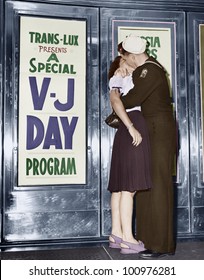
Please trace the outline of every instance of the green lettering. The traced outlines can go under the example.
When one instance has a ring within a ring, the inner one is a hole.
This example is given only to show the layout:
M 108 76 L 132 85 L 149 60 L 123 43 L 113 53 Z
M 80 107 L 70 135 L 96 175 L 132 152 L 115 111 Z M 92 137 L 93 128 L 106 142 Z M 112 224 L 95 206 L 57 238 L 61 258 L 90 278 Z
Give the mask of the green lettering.
M 76 74 L 76 71 L 74 71 L 74 65 L 70 65 L 70 73 L 72 74 Z
M 54 53 L 52 53 L 48 59 L 47 62 L 51 62 L 49 61 L 54 60 L 55 62 L 59 62 L 59 61 L 56 54 Z
M 154 43 L 154 47 L 156 47 L 160 48 L 161 47 L 160 42 L 160 41 L 159 37 L 155 37 Z
M 46 159 L 44 158 L 43 157 L 40 161 L 40 171 L 41 175 L 45 175 L 47 166 L 46 165 Z
M 26 175 L 29 175 L 29 171 L 31 170 L 32 166 L 32 161 L 28 158 L 26 158 Z
M 66 168 L 65 159 L 66 158 L 62 158 L 60 171 L 60 175 L 64 175 L 62 174 L 66 175 L 66 170 L 65 166 Z
M 40 44 L 41 43 L 47 43 L 47 40 L 46 33 L 43 33 L 42 36 Z
M 38 160 L 35 158 L 33 158 L 33 175 L 39 175 L 39 174 L 38 170 L 39 164 Z
M 37 32 L 35 34 L 35 43 L 41 43 L 40 38 L 41 40 L 41 34 Z
M 54 158 L 54 173 L 55 175 L 59 175 L 60 174 L 59 169 L 59 160 L 56 158 Z
M 30 60 L 30 64 L 31 68 L 29 68 L 29 70 L 31 73 L 36 72 L 37 68 L 36 67 L 33 63 L 36 59 L 37 58 L 31 58 Z
M 30 36 L 30 42 L 33 43 L 34 36 L 35 32 L 29 32 Z
M 45 69 L 45 64 L 43 63 L 38 63 L 38 72 L 40 72 Z
M 67 174 L 72 174 L 72 173 L 76 174 L 76 171 L 75 158 L 70 159 L 69 157 L 67 160 Z
M 53 164 L 53 158 L 49 158 L 48 161 L 48 165 L 47 163 L 48 167 L 48 174 L 51 175 L 53 174 L 53 165 L 50 164 Z

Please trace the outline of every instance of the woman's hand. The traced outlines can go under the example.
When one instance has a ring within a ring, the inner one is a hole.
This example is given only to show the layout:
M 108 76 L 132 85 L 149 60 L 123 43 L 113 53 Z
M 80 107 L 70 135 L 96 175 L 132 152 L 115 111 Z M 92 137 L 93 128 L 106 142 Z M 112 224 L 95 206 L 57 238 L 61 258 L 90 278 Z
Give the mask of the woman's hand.
M 134 146 L 138 146 L 142 141 L 142 139 L 141 135 L 138 130 L 136 130 L 131 122 L 131 121 L 122 103 L 120 98 L 120 94 L 118 90 L 116 89 L 112 89 L 110 92 L 110 97 L 111 105 L 114 110 L 124 124 L 127 128 L 129 132 L 132 137 L 132 143 Z
M 132 143 L 134 146 L 138 146 L 142 141 L 142 137 L 138 130 L 135 129 L 133 125 L 128 129 L 128 130 L 130 134 L 131 135 L 133 140 Z
M 123 77 L 124 79 L 124 77 L 129 75 L 133 73 L 132 72 L 136 69 L 132 67 L 133 66 L 128 65 L 126 61 L 123 58 L 120 63 L 120 67 L 114 72 L 114 75 Z
M 114 73 L 114 75 L 123 77 L 123 78 L 129 74 L 128 69 L 124 68 L 125 67 L 121 67 L 117 69 Z

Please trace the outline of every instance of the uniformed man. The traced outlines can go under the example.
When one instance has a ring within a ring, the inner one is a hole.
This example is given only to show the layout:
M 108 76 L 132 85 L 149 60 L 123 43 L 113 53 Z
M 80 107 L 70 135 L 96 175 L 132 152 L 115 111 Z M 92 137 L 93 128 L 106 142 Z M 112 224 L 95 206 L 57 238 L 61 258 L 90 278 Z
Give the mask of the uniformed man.
M 172 170 L 176 146 L 176 127 L 172 109 L 172 101 L 170 97 L 170 93 L 169 86 L 165 70 L 159 62 L 151 56 L 149 57 L 145 51 L 146 47 L 146 40 L 138 36 L 130 35 L 121 43 L 120 50 L 121 55 L 130 66 L 134 67 L 133 78 L 134 87 L 125 96 L 121 97 L 122 104 L 127 109 L 136 106 L 140 106 L 148 127 L 151 147 L 151 159 L 153 188 L 150 190 L 137 192 L 136 197 L 136 222 L 137 240 L 143 240 L 146 250 L 139 253 L 140 258 L 153 259 L 158 258 L 170 254 L 174 254 L 175 250 L 175 245 L 173 223 L 173 191 Z M 112 91 L 111 94 L 117 94 L 117 91 Z

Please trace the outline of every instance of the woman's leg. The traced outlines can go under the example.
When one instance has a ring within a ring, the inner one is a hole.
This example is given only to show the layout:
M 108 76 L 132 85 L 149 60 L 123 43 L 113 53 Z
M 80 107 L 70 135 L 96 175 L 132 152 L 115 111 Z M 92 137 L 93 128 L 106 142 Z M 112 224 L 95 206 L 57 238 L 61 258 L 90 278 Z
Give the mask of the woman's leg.
M 113 192 L 111 195 L 111 207 L 112 225 L 112 229 L 111 233 L 116 236 L 122 238 L 122 232 L 121 221 L 120 210 L 121 192 Z M 114 241 L 112 237 L 110 235 L 109 240 L 113 242 Z
M 134 237 L 132 231 L 132 224 L 133 206 L 133 198 L 135 194 L 135 192 L 133 193 L 127 191 L 123 191 L 121 192 L 120 207 L 120 212 L 122 231 L 122 239 L 125 241 L 132 243 L 138 244 L 137 240 Z

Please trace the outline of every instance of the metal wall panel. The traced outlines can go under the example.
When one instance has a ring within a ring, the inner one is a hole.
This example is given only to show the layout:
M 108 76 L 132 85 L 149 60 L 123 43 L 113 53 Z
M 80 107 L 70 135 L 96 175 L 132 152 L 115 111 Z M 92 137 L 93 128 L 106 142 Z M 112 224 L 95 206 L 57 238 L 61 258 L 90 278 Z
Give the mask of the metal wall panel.
M 0 206 L 2 210 L 3 205 L 2 204 L 2 178 L 3 180 L 2 173 L 2 143 L 3 139 L 2 135 L 3 129 L 3 114 L 2 110 L 3 92 L 3 64 L 3 57 L 4 43 L 3 36 L 1 35 L 0 44 Z M 4 3 L 5 2 L 1 1 L 0 6 L 0 34 L 2 34 L 3 34 L 4 26 L 4 12 L 3 14 L 4 8 Z M 0 220 L 0 234 L 1 234 L 0 238 L 0 242 L 1 242 L 2 230 L 2 212 L 1 210 Z
M 4 193 L 3 226 L 3 236 L 4 242 L 46 240 L 61 239 L 96 238 L 100 236 L 100 203 L 99 199 L 100 189 L 100 184 L 99 123 L 99 109 L 98 71 L 99 57 L 98 49 L 99 47 L 98 38 L 99 34 L 98 29 L 98 9 L 72 6 L 67 7 L 58 5 L 41 4 L 15 1 L 7 1 L 5 9 L 5 38 L 6 50 L 5 54 L 6 58 L 5 76 L 4 125 L 4 168 L 3 189 Z M 87 169 L 86 173 L 87 183 L 82 185 L 77 184 L 71 185 L 28 186 L 24 187 L 18 186 L 17 177 L 18 156 L 17 158 L 18 142 L 17 136 L 18 128 L 18 87 L 19 65 L 19 18 L 23 15 L 81 20 L 86 21 L 87 31 L 86 46 L 87 44 L 86 97 L 86 128 L 87 126 L 86 153 Z
M 112 8 L 137 9 L 145 10 L 150 8 L 157 11 L 162 10 L 190 11 L 193 11 L 192 10 L 196 11 L 200 11 L 201 8 L 204 8 L 204 0 L 193 0 L 195 1 L 189 0 L 135 0 L 125 0 L 119 3 L 118 0 L 87 0 L 89 1 L 83 0 L 31 0 L 28 2 L 34 2 L 43 3 L 46 1 L 47 3 L 51 3 L 69 5 L 74 5 L 78 6 L 101 7 Z M 25 0 L 21 0 L 19 1 L 26 2 L 26 0 Z
M 112 145 L 114 135 L 115 131 L 104 123 L 104 119 L 111 111 L 109 103 L 108 88 L 107 71 L 113 58 L 117 53 L 117 42 L 113 42 L 114 32 L 117 37 L 117 30 L 113 30 L 114 22 L 119 21 L 118 25 L 122 25 L 126 23 L 133 26 L 138 24 L 145 23 L 151 28 L 157 23 L 164 27 L 168 23 L 173 25 L 172 34 L 175 41 L 172 48 L 175 46 L 175 52 L 173 60 L 175 64 L 173 91 L 173 97 L 175 104 L 175 115 L 178 127 L 177 173 L 175 177 L 175 199 L 177 219 L 175 219 L 178 234 L 190 233 L 190 210 L 189 171 L 188 156 L 189 158 L 188 133 L 187 94 L 186 75 L 186 59 L 184 50 L 186 49 L 185 40 L 185 14 L 181 12 L 142 10 L 107 9 L 103 8 L 101 12 L 101 37 L 102 41 L 101 48 L 101 79 L 103 82 L 101 86 L 102 97 L 101 106 L 102 123 L 101 124 L 101 140 L 102 144 L 101 148 L 102 168 L 102 223 L 103 226 L 102 231 L 104 235 L 108 235 L 110 231 L 111 221 L 109 201 L 111 196 L 107 193 L 107 188 L 109 173 Z
M 47 240 L 66 240 L 75 241 L 84 239 L 95 240 L 101 240 L 104 236 L 108 236 L 111 230 L 110 195 L 107 190 L 113 137 L 115 132 L 104 123 L 104 119 L 110 111 L 108 92 L 107 72 L 117 43 L 112 41 L 113 32 L 112 28 L 114 20 L 129 20 L 145 22 L 145 21 L 171 23 L 175 25 L 175 66 L 176 64 L 174 97 L 178 130 L 178 145 L 177 174 L 175 178 L 175 200 L 176 204 L 175 215 L 176 226 L 178 237 L 199 237 L 204 235 L 203 153 L 200 68 L 199 29 L 199 25 L 204 23 L 204 1 L 168 1 L 158 0 L 152 6 L 152 1 L 134 0 L 126 0 L 121 3 L 115 0 L 110 1 L 56 0 L 32 0 L 28 2 L 24 0 L 12 1 L 3 0 L 0 4 L 0 23 L 1 38 L 0 61 L 0 111 L 2 116 L 0 125 L 2 149 L 0 149 L 0 174 L 1 178 L 0 201 L 2 211 L 1 228 L 2 243 L 17 242 L 33 242 Z M 83 185 L 24 187 L 19 187 L 17 182 L 18 148 L 17 132 L 18 128 L 18 99 L 19 53 L 19 19 L 21 15 L 81 19 L 85 19 L 87 23 L 87 148 L 87 184 Z
M 203 30 L 201 34 L 201 27 L 204 26 L 204 13 L 188 13 L 188 28 L 187 32 L 192 35 L 188 37 L 188 57 L 189 65 L 188 69 L 189 77 L 188 81 L 189 95 L 189 107 L 190 129 L 190 166 L 191 206 L 191 214 L 192 218 L 191 223 L 192 235 L 204 235 L 204 174 L 203 169 L 204 165 L 203 128 L 203 123 L 204 119 L 203 114 L 204 86 L 202 79 L 204 69 L 203 50 L 204 48 L 203 41 L 200 39 L 203 38 Z M 201 54 L 201 49 L 202 51 L 202 57 Z

